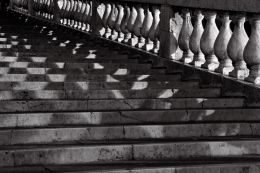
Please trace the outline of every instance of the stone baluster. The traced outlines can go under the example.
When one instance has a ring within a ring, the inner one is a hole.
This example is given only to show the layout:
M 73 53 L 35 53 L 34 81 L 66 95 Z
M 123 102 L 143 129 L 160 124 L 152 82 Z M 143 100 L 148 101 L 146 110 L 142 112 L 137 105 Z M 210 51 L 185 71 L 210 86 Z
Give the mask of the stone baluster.
M 159 28 L 160 23 L 160 21 L 156 29 L 155 34 L 154 41 L 153 42 L 154 46 L 152 50 L 151 51 L 156 54 L 158 54 L 160 49 L 160 26 Z
M 86 27 L 85 31 L 86 29 L 86 31 L 90 31 L 90 24 L 88 22 L 88 16 L 90 13 L 90 4 L 87 0 L 85 3 L 86 3 L 86 9 L 84 14 L 83 21 Z
M 35 14 L 34 13 L 33 6 L 33 2 L 34 4 L 33 0 L 28 0 L 28 13 L 31 15 Z
M 88 5 L 89 3 L 89 12 L 87 16 L 87 20 L 86 18 L 89 28 L 88 32 L 89 31 L 91 31 L 91 26 L 92 14 L 93 10 L 92 12 L 93 8 L 93 2 L 91 1 L 89 1 Z
M 191 35 L 189 43 L 189 46 L 194 55 L 193 60 L 191 63 L 193 65 L 197 67 L 201 67 L 201 65 L 205 63 L 205 57 L 201 50 L 200 43 L 202 35 L 204 31 L 203 24 L 202 26 L 202 21 L 204 17 L 204 16 L 200 10 L 196 10 L 194 13 L 193 17 L 195 18 L 194 21 L 194 28 Z
M 113 3 L 111 6 L 111 11 L 107 22 L 109 30 L 108 28 L 108 32 L 106 32 L 105 36 L 106 38 L 115 39 L 116 36 L 117 38 L 117 34 L 115 30 L 114 29 L 115 23 L 117 18 L 118 12 L 117 7 L 116 9 L 116 4 Z
M 64 24 L 64 16 L 65 18 L 64 14 L 64 10 L 66 6 L 66 0 L 58 0 L 57 3 L 58 7 L 60 12 L 59 11 L 60 19 L 60 23 L 63 24 Z
M 193 54 L 190 49 L 189 44 L 190 39 L 193 29 L 191 22 L 191 18 L 190 13 L 188 10 L 189 9 L 183 9 L 181 14 L 183 21 L 181 30 L 179 35 L 178 42 L 180 48 L 183 52 L 183 53 L 182 57 L 180 61 L 184 62 L 185 63 L 191 63 L 193 59 Z
M 260 15 L 258 14 L 254 14 L 256 15 L 253 15 L 250 22 L 251 24 L 251 34 L 248 42 L 245 48 L 244 53 L 245 63 L 246 61 L 248 68 L 249 66 L 249 76 L 244 80 L 251 82 L 252 82 L 257 85 L 260 85 Z
M 118 13 L 117 18 L 115 24 L 115 30 L 117 31 L 118 35 L 117 39 L 115 39 L 119 42 L 122 42 L 124 38 L 124 34 L 121 30 L 121 26 L 124 15 L 124 9 L 123 5 L 119 3 L 118 5 L 117 3 L 117 7 Z
M 79 0 L 75 0 L 74 8 L 73 9 L 72 13 L 74 24 L 72 27 L 77 28 L 78 26 L 77 13 Z
M 40 0 L 39 7 L 39 15 L 41 18 L 43 14 L 42 10 L 43 12 L 44 0 Z
M 144 7 L 145 11 L 145 17 L 143 23 L 143 25 L 141 29 L 141 34 L 142 36 L 145 40 L 145 42 L 143 42 L 139 43 L 139 47 L 145 50 L 148 49 L 149 49 L 148 46 L 151 45 L 152 42 L 151 41 L 149 38 L 149 34 L 151 27 L 153 23 L 153 19 L 152 12 L 150 10 L 149 5 L 145 5 Z M 150 50 L 152 49 L 152 46 L 150 46 Z
M 51 19 L 52 17 L 52 7 L 51 6 L 52 2 L 51 1 L 53 0 L 48 0 L 47 3 L 47 13 L 46 17 L 47 19 Z
M 136 46 L 137 48 L 141 48 L 142 46 L 143 44 L 144 46 L 145 40 L 141 33 L 142 25 L 143 27 L 143 22 L 145 17 L 144 12 L 144 8 L 139 4 L 135 7 L 137 7 L 137 17 L 135 22 L 133 32 L 134 30 L 134 35 L 139 39 L 133 40 L 135 41 L 131 43 L 133 43 L 132 46 Z
M 80 13 L 81 14 L 80 17 L 81 26 L 81 30 L 84 30 L 82 31 L 86 30 L 86 24 L 84 23 L 84 19 L 86 8 L 86 4 L 83 0 L 82 2 L 82 7 Z
M 42 11 L 43 13 L 42 17 L 47 18 L 48 14 L 47 11 L 48 13 L 48 0 L 44 0 Z
M 64 25 L 69 25 L 69 12 L 71 5 L 71 0 L 67 0 L 67 3 L 65 11 L 65 16 L 66 16 L 65 20 Z
M 136 41 L 137 37 L 133 34 L 134 32 L 134 25 L 137 18 L 137 11 L 133 4 L 132 5 L 131 10 L 131 14 L 129 20 L 127 24 L 127 28 L 129 32 L 129 34 L 131 37 L 132 38 L 128 39 L 128 44 L 130 45 L 134 45 L 134 44 Z M 126 37 L 124 41 L 127 42 L 127 41 Z
M 77 13 L 79 6 L 79 0 L 75 0 L 75 4 L 73 10 L 73 17 L 74 23 L 73 27 L 75 28 L 79 27 L 77 26 L 79 25 L 77 15 L 78 17 Z
M 123 43 L 127 43 L 129 40 L 130 38 L 131 40 L 131 34 L 128 29 L 127 26 L 129 19 L 130 21 L 131 10 L 128 4 L 125 3 L 124 6 L 124 16 L 121 23 L 121 30 L 124 35 L 124 37 L 122 41 Z
M 107 22 L 111 12 L 112 8 L 111 4 L 108 2 L 106 2 L 105 7 L 104 16 L 103 14 L 102 20 L 102 24 L 105 29 L 105 32 L 103 36 L 108 33 L 109 36 L 111 33 L 111 31 L 109 27 L 108 26 Z
M 153 53 L 158 53 L 159 46 L 158 42 L 159 42 L 157 35 L 159 30 L 160 14 L 160 11 L 158 6 L 152 6 L 152 11 L 151 9 L 152 13 L 153 19 L 152 25 L 149 32 L 144 49 L 147 51 L 151 51 L 151 49 Z
M 214 44 L 219 32 L 215 22 L 216 16 L 216 12 L 206 12 L 205 15 L 205 17 L 207 21 L 205 28 L 205 29 L 202 35 L 200 44 L 202 52 L 204 53 L 206 61 L 202 66 L 202 67 L 207 69 L 213 71 L 217 68 L 218 68 L 219 64 L 218 60 L 214 52 Z
M 248 70 L 245 62 L 243 56 L 243 52 L 246 45 L 248 41 L 248 37 L 245 31 L 244 25 L 246 18 L 245 19 L 245 14 L 241 13 L 236 15 L 235 15 L 233 20 L 234 24 L 234 30 L 230 40 L 228 44 L 228 50 L 227 48 L 228 54 L 233 63 L 234 69 L 230 74 L 230 76 L 240 79 L 243 79 L 248 76 Z
M 82 20 L 82 15 L 84 11 L 83 10 L 84 6 L 83 8 L 83 4 L 82 0 L 80 0 L 78 3 L 77 17 L 78 23 L 78 29 L 81 29 L 83 27 Z
M 214 51 L 220 63 L 219 67 L 215 70 L 218 72 L 224 75 L 229 75 L 229 74 L 233 69 L 233 67 L 232 62 L 227 53 L 227 47 L 230 39 L 232 35 L 232 32 L 230 28 L 230 23 L 231 21 L 228 13 L 225 13 L 220 15 L 222 25 L 221 26 L 219 34 L 215 42 L 214 49 Z
M 72 25 L 71 16 L 71 12 L 73 8 L 74 3 L 73 0 L 69 0 L 68 6 L 69 4 L 67 11 L 67 25 L 70 26 Z
M 70 16 L 70 25 L 68 26 L 73 27 L 74 27 L 75 23 L 74 16 L 74 9 L 76 5 L 76 0 L 72 0 L 71 2 L 71 6 L 69 14 Z

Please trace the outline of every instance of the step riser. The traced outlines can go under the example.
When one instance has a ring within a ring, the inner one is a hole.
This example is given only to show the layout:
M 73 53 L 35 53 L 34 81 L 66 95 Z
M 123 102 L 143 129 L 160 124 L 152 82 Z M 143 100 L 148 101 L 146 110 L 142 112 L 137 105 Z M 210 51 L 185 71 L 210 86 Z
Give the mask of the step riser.
M 51 82 L 86 82 L 90 81 L 99 82 L 117 82 L 126 81 L 130 82 L 145 81 L 166 81 L 164 82 L 173 81 L 180 81 L 182 76 L 178 75 L 155 75 L 151 76 L 149 75 L 131 76 L 133 75 L 121 76 L 102 75 L 98 75 L 78 74 L 56 74 L 58 75 L 52 74 L 41 75 L 23 74 L 7 74 L 5 75 L 1 75 L 0 78 L 0 82 L 24 82 L 28 81 Z
M 15 130 L 0 130 L 0 145 L 42 144 L 55 144 L 70 143 L 70 144 L 98 142 L 120 141 L 135 140 L 147 140 L 151 141 L 160 140 L 164 140 L 203 139 L 210 138 L 208 139 L 213 139 L 217 137 L 220 139 L 222 138 L 227 139 L 227 138 L 255 136 L 256 137 L 260 135 L 260 124 L 200 124 L 178 125 L 160 125 L 146 126 L 142 125 L 138 126 L 122 126 L 100 127 L 74 128 L 41 129 Z
M 175 89 L 179 89 L 198 88 L 198 85 L 199 86 L 197 82 L 188 82 L 190 83 L 184 82 L 153 82 L 155 81 L 147 82 L 130 82 L 123 81 L 119 82 L 70 82 L 72 83 L 67 82 L 63 83 L 64 82 L 51 82 L 53 83 L 45 82 L 0 82 L 0 90 L 54 90 L 106 90 L 135 90 L 156 89 L 168 89 L 170 88 Z
M 116 70 L 110 69 L 106 69 L 100 70 L 79 68 L 71 69 L 48 68 L 0 68 L 0 74 L 33 74 L 31 75 L 38 74 L 78 74 L 83 73 L 96 75 L 100 74 L 113 75 L 158 75 L 156 74 L 162 75 L 162 74 L 166 75 L 164 69 L 155 69 L 148 71 L 144 72 L 143 70 L 130 70 L 126 68 L 121 68 Z
M 228 122 L 232 121 L 237 122 L 249 121 L 253 123 L 256 122 L 260 122 L 259 114 L 260 110 L 258 109 L 228 109 L 224 110 L 179 110 L 157 111 L 138 111 L 104 112 L 86 112 L 78 113 L 80 112 L 66 113 L 48 113 L 14 114 L 0 114 L 0 128 L 25 127 L 38 127 L 59 126 L 82 125 L 115 125 L 140 124 L 138 125 L 147 124 L 166 124 L 170 123 L 174 124 L 179 123 L 204 123 L 208 122 L 213 123 Z M 149 118 L 146 117 L 149 115 Z
M 55 112 L 60 111 L 92 111 L 125 110 L 158 110 L 185 109 L 198 108 L 196 109 L 219 108 L 239 108 L 244 106 L 244 99 L 204 99 L 182 98 L 175 99 L 135 99 L 113 100 L 86 100 L 82 101 L 74 100 L 60 101 L 62 100 L 34 101 L 1 101 L 0 113 L 1 112 L 45 112 L 46 110 Z
M 0 151 L 0 166 L 11 166 L 34 165 L 73 164 L 96 163 L 100 163 L 118 161 L 128 161 L 133 160 L 137 161 L 152 160 L 178 160 L 191 159 L 195 160 L 200 157 L 210 159 L 227 158 L 225 157 L 234 158 L 246 158 L 251 155 L 260 154 L 258 149 L 260 146 L 260 141 L 231 141 L 227 142 L 191 142 L 185 143 L 181 142 L 179 143 L 145 144 L 121 145 L 100 146 L 70 147 L 41 149 L 11 150 L 4 150 Z
M 137 91 L 131 90 L 96 90 L 84 91 L 62 90 L 64 91 L 58 90 L 53 90 L 31 91 L 0 91 L 0 100 L 20 100 L 43 99 L 98 99 L 126 99 L 124 98 L 132 99 L 145 98 L 149 99 L 158 98 L 183 98 L 187 97 L 191 98 L 202 97 L 206 98 L 219 97 L 220 95 L 220 90 L 216 89 L 216 90 L 211 89 L 195 90 L 178 90 L 166 89 L 164 90 L 151 90 L 141 91 L 135 90 Z
M 101 167 L 104 165 L 96 165 L 100 167 L 100 171 L 89 170 L 94 167 L 81 165 L 81 166 L 76 165 L 72 166 L 55 166 L 47 165 L 49 166 L 30 167 L 2 168 L 3 173 L 17 172 L 30 172 L 28 171 L 37 172 L 45 172 L 46 169 L 53 172 L 72 173 L 258 173 L 260 170 L 258 162 L 254 163 L 242 163 L 218 164 L 190 165 L 176 165 L 156 166 L 152 163 L 147 166 L 140 166 L 138 165 L 142 165 L 142 161 L 140 162 L 136 162 L 138 166 L 128 166 L 126 168 L 122 168 L 123 162 L 122 165 L 107 167 Z
M 32 67 L 39 68 L 57 68 L 62 69 L 60 68 L 74 69 L 81 68 L 93 70 L 94 69 L 106 69 L 106 68 L 111 70 L 112 69 L 116 70 L 122 68 L 126 68 L 130 70 L 139 70 L 141 69 L 148 72 L 151 67 L 151 65 L 145 64 L 136 64 L 128 63 L 130 64 L 124 63 L 120 64 L 116 63 L 101 63 L 103 64 L 97 63 L 69 63 L 59 62 L 53 63 L 29 62 L 31 63 L 25 62 L 15 62 L 11 63 L 5 62 L 0 62 L 0 67 L 20 68 L 34 68 Z

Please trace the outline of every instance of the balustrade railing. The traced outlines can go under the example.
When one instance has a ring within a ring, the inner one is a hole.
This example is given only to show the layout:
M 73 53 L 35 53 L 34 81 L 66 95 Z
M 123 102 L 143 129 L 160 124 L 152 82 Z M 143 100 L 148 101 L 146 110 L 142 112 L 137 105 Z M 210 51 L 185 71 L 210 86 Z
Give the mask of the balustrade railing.
M 248 81 L 260 86 L 260 9 L 256 7 L 260 4 L 257 0 L 244 3 L 248 1 L 242 1 L 238 4 L 236 0 L 226 1 L 226 4 L 219 0 L 214 1 L 208 0 L 191 1 L 175 0 L 149 0 L 79 0 L 12 0 L 12 9 L 19 10 L 30 14 L 39 17 L 64 25 L 101 36 L 114 41 L 157 54 L 163 57 L 175 60 L 201 68 L 203 68 L 236 78 Z M 246 29 L 245 22 L 249 23 Z

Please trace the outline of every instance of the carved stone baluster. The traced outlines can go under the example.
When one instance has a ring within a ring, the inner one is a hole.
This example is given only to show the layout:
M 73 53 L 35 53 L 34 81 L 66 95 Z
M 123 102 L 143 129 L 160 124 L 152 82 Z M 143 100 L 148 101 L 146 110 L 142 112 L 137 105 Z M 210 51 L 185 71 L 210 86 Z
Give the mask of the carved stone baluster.
M 78 27 L 77 13 L 79 0 L 75 0 L 75 2 L 72 14 L 74 23 L 73 27 L 76 28 Z
M 216 16 L 216 12 L 206 12 L 205 17 L 207 21 L 205 29 L 201 38 L 201 42 L 200 43 L 201 49 L 205 56 L 206 61 L 202 66 L 202 67 L 210 70 L 213 71 L 219 66 L 219 63 L 217 57 L 215 56 L 214 49 L 214 44 L 219 32 L 215 22 Z
M 155 40 L 153 42 L 154 46 L 152 50 L 151 51 L 156 54 L 158 54 L 160 49 L 160 32 L 159 27 L 160 29 L 159 24 L 160 26 L 160 21 L 156 29 L 155 34 L 155 38 L 154 36 Z
M 193 54 L 190 49 L 189 47 L 189 43 L 193 28 L 191 22 L 190 11 L 189 13 L 188 9 L 184 9 L 182 12 L 182 15 L 181 15 L 183 19 L 182 27 L 179 35 L 178 42 L 180 48 L 183 52 L 183 53 L 182 57 L 180 61 L 184 62 L 185 63 L 191 63 L 193 59 Z
M 109 13 L 106 23 L 106 27 L 105 38 L 109 38 L 110 37 L 112 33 L 112 29 L 110 28 L 109 23 L 112 17 L 113 12 L 114 4 L 110 3 L 106 4 L 109 5 L 111 9 L 109 12 Z
M 93 7 L 92 9 L 93 3 L 92 1 L 88 1 L 90 2 L 88 3 L 90 8 L 89 7 L 89 12 L 87 16 L 87 20 L 86 18 L 88 24 L 89 30 L 87 31 L 91 31 L 91 23 L 92 17 L 92 13 Z
M 105 29 L 105 32 L 103 36 L 105 36 L 106 33 L 109 32 L 109 28 L 107 22 L 111 12 L 112 8 L 110 3 L 106 2 L 105 7 L 104 16 L 103 14 L 102 20 L 102 24 Z M 110 31 L 111 33 L 111 30 Z
M 88 22 L 88 15 L 90 15 L 90 4 L 87 0 L 86 4 L 86 8 L 83 20 L 86 26 L 86 31 L 90 31 L 90 24 Z
M 74 16 L 74 9 L 76 5 L 76 0 L 72 0 L 71 4 L 70 13 L 70 27 L 74 27 L 75 23 Z
M 140 48 L 144 45 L 145 41 L 144 37 L 142 36 L 141 31 L 143 25 L 144 17 L 145 19 L 144 10 L 140 4 L 138 5 L 137 6 L 137 12 L 138 12 L 136 20 L 134 26 L 134 35 L 139 39 L 133 40 L 135 41 L 131 43 L 133 43 L 132 46 L 137 46 L 135 47 Z
M 153 48 L 152 42 L 149 37 L 149 33 L 153 23 L 153 16 L 151 11 L 150 10 L 149 5 L 145 5 L 145 16 L 143 24 L 141 31 L 141 36 L 145 38 L 145 42 L 143 43 L 139 43 L 139 46 L 142 46 L 142 49 L 149 51 L 150 50 Z M 149 46 L 151 47 L 148 47 Z
M 128 39 L 128 43 L 129 45 L 133 45 L 135 41 L 138 38 L 133 34 L 134 32 L 134 25 L 137 18 L 137 11 L 133 4 L 132 5 L 131 10 L 131 14 L 129 20 L 127 24 L 127 28 L 129 32 L 129 35 L 127 35 L 131 37 L 129 40 L 128 38 L 126 39 L 125 37 L 125 41 L 126 43 Z
M 69 25 L 69 14 L 70 12 L 69 11 L 71 7 L 71 0 L 67 0 L 67 4 L 65 12 L 65 16 L 66 16 L 64 24 L 67 25 Z
M 61 19 L 60 20 L 61 24 L 64 24 L 65 18 L 64 20 L 65 16 L 65 12 L 67 1 L 68 0 L 59 0 L 58 2 L 58 6 L 60 10 L 60 17 Z
M 86 8 L 86 4 L 83 0 L 82 4 L 82 8 L 80 13 L 81 15 L 80 19 L 81 23 L 81 27 L 82 25 L 81 30 L 85 31 L 83 30 L 86 30 L 86 24 L 84 23 L 84 19 Z
M 74 19 L 75 22 L 74 23 L 74 28 L 78 28 L 79 24 L 78 17 L 78 11 L 80 8 L 79 3 L 81 2 L 78 0 L 76 2 L 75 0 L 75 5 L 73 11 L 74 15 L 73 13 Z
M 160 15 L 160 11 L 158 6 L 152 6 L 152 10 L 153 22 L 149 32 L 148 37 L 146 41 L 146 43 L 144 47 L 144 49 L 147 51 L 151 51 L 152 49 L 152 52 L 156 53 L 156 52 L 158 53 L 159 46 L 158 43 L 159 41 L 157 37 L 157 34 L 159 30 Z M 156 47 L 157 45 L 157 49 Z
M 214 49 L 214 51 L 219 60 L 220 64 L 218 68 L 215 70 L 218 72 L 225 75 L 229 75 L 230 72 L 234 69 L 232 65 L 232 62 L 227 53 L 227 49 L 228 43 L 232 35 L 232 32 L 230 28 L 230 24 L 231 20 L 230 21 L 228 13 L 224 13 L 223 15 L 220 15 L 222 24 L 219 34 L 215 42 Z
M 152 52 L 157 54 L 159 53 L 160 45 L 160 40 L 159 42 L 160 36 L 160 13 L 161 15 L 160 8 L 157 6 L 153 6 L 152 10 L 153 16 L 153 24 L 149 33 L 149 37 L 153 43 L 153 47 L 151 51 Z M 148 45 L 146 50 L 149 50 L 149 45 Z
M 121 23 L 121 31 L 123 32 L 124 36 L 123 40 L 122 41 L 123 43 L 127 43 L 131 37 L 131 34 L 127 28 L 127 25 L 130 18 L 131 12 L 131 10 L 129 6 L 130 5 L 124 4 L 124 16 Z
M 249 73 L 245 62 L 243 56 L 244 49 L 248 41 L 248 37 L 245 31 L 244 25 L 246 18 L 245 19 L 245 14 L 242 13 L 235 16 L 234 17 L 234 24 L 235 24 L 233 33 L 231 38 L 228 44 L 228 49 L 227 49 L 229 57 L 230 57 L 233 63 L 234 69 L 230 74 L 230 76 L 240 79 L 243 79 L 248 76 L 248 72 Z
M 248 67 L 249 67 L 249 76 L 244 80 L 251 82 L 252 82 L 257 85 L 260 85 L 260 15 L 256 15 L 255 13 L 251 19 L 251 33 L 250 38 L 245 48 L 244 53 L 244 57 Z
M 191 35 L 189 43 L 189 46 L 194 55 L 193 60 L 191 64 L 192 64 L 197 67 L 201 67 L 201 65 L 205 63 L 205 57 L 201 50 L 200 43 L 202 35 L 204 31 L 203 24 L 202 26 L 202 21 L 204 17 L 204 16 L 200 10 L 196 10 L 194 13 L 194 17 L 195 19 L 194 24 L 194 28 Z
M 81 29 L 81 31 L 83 26 L 82 19 L 82 13 L 83 15 L 85 8 L 84 10 L 85 7 L 83 5 L 83 1 L 82 0 L 80 1 L 79 2 L 78 16 L 78 20 L 79 24 L 78 29 Z
M 47 9 L 46 19 L 47 17 L 47 19 L 51 19 L 51 12 L 52 14 L 51 7 L 51 0 L 48 0 L 46 5 Z
M 108 26 L 108 32 L 106 32 L 105 37 L 107 38 L 114 39 L 116 36 L 116 31 L 114 29 L 115 23 L 117 18 L 118 12 L 118 11 L 115 4 L 112 4 L 111 6 L 112 8 L 107 22 Z
M 115 30 L 117 31 L 118 35 L 117 39 L 115 39 L 119 42 L 123 42 L 122 41 L 124 38 L 124 34 L 121 30 L 121 26 L 124 15 L 124 8 L 122 4 L 117 4 L 117 8 L 118 12 L 117 19 L 115 25 Z

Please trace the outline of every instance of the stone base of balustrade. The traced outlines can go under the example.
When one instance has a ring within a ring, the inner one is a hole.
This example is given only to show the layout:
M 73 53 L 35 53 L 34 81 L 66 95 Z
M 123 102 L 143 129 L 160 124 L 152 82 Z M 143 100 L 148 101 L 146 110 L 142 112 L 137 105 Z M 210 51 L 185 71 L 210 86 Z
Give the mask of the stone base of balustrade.
M 249 73 L 249 70 L 247 69 L 236 69 L 236 68 L 232 71 L 231 71 L 229 75 L 232 77 L 236 77 L 235 78 L 243 80 L 247 77 L 248 77 Z
M 141 49 L 145 44 L 145 42 L 138 42 L 135 46 L 136 48 L 140 48 Z
M 215 71 L 219 66 L 219 63 L 215 63 L 211 62 L 212 63 L 207 62 L 203 64 L 202 67 L 203 68 L 207 69 L 211 71 Z
M 120 43 L 125 39 L 123 37 L 119 37 L 115 40 Z
M 234 67 L 232 66 L 228 67 L 220 65 L 215 71 L 221 74 L 229 76 L 227 75 L 231 74 L 229 73 L 234 70 Z
M 188 64 L 193 62 L 193 55 L 191 54 L 188 55 L 187 53 L 185 56 L 184 54 L 180 61 L 185 63 Z
M 134 47 L 138 42 L 138 38 L 136 37 L 132 38 L 131 38 L 128 43 L 129 45 Z
M 255 65 L 251 67 L 250 68 L 249 76 L 245 78 L 245 81 L 251 82 L 257 85 L 260 85 L 260 65 Z
M 253 83 L 256 85 L 260 85 L 260 76 L 249 76 L 245 78 L 245 81 Z
M 147 43 L 143 45 L 142 49 L 146 51 L 150 51 L 153 50 L 154 45 L 152 44 L 154 43 Z

